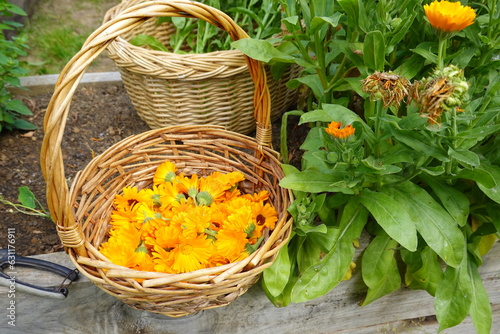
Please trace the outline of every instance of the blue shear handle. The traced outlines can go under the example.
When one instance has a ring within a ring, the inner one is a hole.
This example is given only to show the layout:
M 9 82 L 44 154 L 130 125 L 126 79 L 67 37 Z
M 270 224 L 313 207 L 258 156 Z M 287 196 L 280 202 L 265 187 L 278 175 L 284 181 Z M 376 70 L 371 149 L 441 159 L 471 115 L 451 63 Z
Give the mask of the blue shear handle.
M 20 281 L 4 273 L 3 270 L 14 263 L 17 266 L 29 267 L 47 271 L 57 274 L 72 282 L 78 280 L 78 271 L 47 261 L 38 259 L 30 258 L 8 253 L 7 249 L 2 249 L 0 252 L 0 286 L 5 286 L 10 287 L 14 282 L 17 290 L 40 296 L 60 299 L 64 299 L 68 294 L 68 289 L 64 287 L 42 287 Z

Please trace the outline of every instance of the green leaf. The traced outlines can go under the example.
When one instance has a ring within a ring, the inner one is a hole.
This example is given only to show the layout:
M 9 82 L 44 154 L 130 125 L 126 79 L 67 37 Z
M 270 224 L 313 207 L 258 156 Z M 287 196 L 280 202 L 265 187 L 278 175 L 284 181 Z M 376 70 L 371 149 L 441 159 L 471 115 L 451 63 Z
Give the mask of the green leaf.
M 33 130 L 37 130 L 38 128 L 37 126 L 33 124 L 22 119 L 15 119 L 13 123 L 13 127 L 17 129 L 29 131 Z
M 353 111 L 347 108 L 340 105 L 334 104 L 324 104 L 322 109 L 311 110 L 300 117 L 299 125 L 306 123 L 315 122 L 326 122 L 328 123 L 333 121 L 340 122 L 345 125 L 351 124 L 356 121 L 359 122 L 364 123 L 362 119 Z
M 407 33 L 413 23 L 414 20 L 417 15 L 417 11 L 412 12 L 410 9 L 410 15 L 406 16 L 408 17 L 403 18 L 403 20 L 391 35 L 389 39 L 388 46 L 389 47 L 391 52 L 395 45 L 399 43 L 404 37 Z M 407 79 L 412 79 L 409 77 L 407 77 Z
M 12 3 L 8 2 L 7 2 L 6 6 L 7 10 L 11 12 L 12 13 L 17 14 L 22 16 L 26 16 L 27 14 L 22 8 Z
M 322 96 L 324 96 L 324 90 L 321 83 L 320 79 L 318 75 L 314 75 L 310 74 L 312 75 L 305 75 L 303 76 L 298 78 L 292 79 L 287 83 L 287 87 L 293 89 L 300 87 L 303 84 L 310 88 L 317 99 L 321 99 Z
M 379 31 L 371 31 L 366 35 L 363 47 L 363 55 L 366 66 L 370 69 L 376 71 L 383 72 L 385 63 L 385 42 L 383 34 Z
M 263 275 L 263 284 L 265 284 L 269 293 L 273 296 L 277 297 L 282 293 L 289 280 L 291 271 L 291 264 L 289 255 L 288 250 L 288 243 L 286 243 L 280 250 L 277 256 L 272 265 L 268 268 L 264 270 Z
M 269 41 L 265 40 L 261 40 L 246 38 L 236 41 L 232 42 L 231 45 L 245 54 L 250 57 L 257 60 L 268 63 L 272 60 L 281 62 L 294 63 L 294 57 L 280 51 L 272 45 Z
M 448 151 L 449 156 L 455 159 L 464 164 L 472 166 L 477 166 L 481 163 L 480 162 L 479 156 L 475 153 L 471 151 L 467 150 L 454 150 L 450 147 Z
M 28 207 L 32 209 L 36 209 L 36 205 L 35 196 L 29 189 L 27 186 L 23 186 L 18 189 L 19 192 L 18 197 L 19 202 L 24 206 Z
M 339 231 L 339 229 L 335 227 L 327 227 L 327 229 L 326 233 L 312 233 L 307 236 L 307 238 L 312 240 L 315 243 L 321 248 L 323 252 L 328 253 L 329 251 L 334 245 L 337 239 Z
M 472 284 L 471 279 L 468 273 L 467 258 L 465 250 L 462 254 L 463 261 L 459 267 L 455 268 L 448 266 L 445 271 L 442 280 L 437 286 L 434 305 L 437 319 L 439 323 L 439 331 L 458 325 L 463 321 L 469 312 L 471 305 Z
M 479 141 L 486 137 L 498 132 L 500 129 L 500 124 L 496 124 L 494 125 L 488 125 L 477 127 L 471 129 L 466 131 L 460 132 L 457 135 L 458 138 L 467 139 L 475 139 Z
M 412 277 L 417 281 L 421 288 L 425 290 L 434 297 L 438 285 L 442 278 L 443 274 L 440 262 L 439 263 L 437 255 L 430 247 L 426 246 L 421 252 L 422 266 L 419 270 L 413 272 Z
M 492 320 L 492 311 L 487 292 L 483 285 L 477 266 L 472 260 L 468 262 L 469 275 L 472 280 L 471 299 L 470 315 L 477 334 L 488 334 L 491 332 Z
M 289 189 L 313 193 L 328 192 L 342 192 L 350 194 L 354 194 L 353 190 L 344 185 L 344 175 L 341 173 L 335 175 L 323 173 L 316 171 L 309 171 L 304 171 L 287 175 L 279 182 L 280 186 Z
M 477 181 L 478 186 L 484 194 L 486 194 L 489 198 L 498 203 L 500 203 L 500 167 L 492 165 L 481 164 L 481 166 L 491 175 L 494 183 L 493 186 L 486 186 L 481 182 Z
M 421 177 L 424 182 L 431 187 L 433 191 L 437 196 L 444 207 L 451 216 L 457 222 L 459 226 L 464 226 L 467 222 L 470 210 L 470 203 L 466 195 L 461 192 L 453 187 L 445 183 L 437 181 L 436 178 L 430 177 L 422 173 Z
M 453 267 L 458 267 L 462 261 L 462 257 L 466 246 L 463 239 L 463 235 L 456 222 L 446 211 L 442 206 L 438 203 L 423 189 L 411 182 L 406 182 L 390 188 L 383 188 L 382 191 L 391 196 L 403 206 L 409 214 L 419 233 L 430 247 L 449 265 Z
M 377 222 L 391 238 L 395 239 L 400 244 L 407 249 L 411 251 L 415 251 L 417 246 L 417 234 L 415 226 L 411 218 L 408 214 L 404 206 L 401 205 L 391 197 L 381 192 L 375 192 L 368 189 L 364 189 L 359 197 L 361 202 L 373 216 Z
M 145 45 L 149 46 L 151 49 L 159 51 L 169 52 L 168 48 L 156 38 L 152 36 L 143 34 L 139 34 L 129 41 L 132 45 L 141 47 Z
M 414 49 L 410 49 L 410 50 L 426 59 L 428 61 L 434 64 L 437 64 L 437 55 L 433 54 L 429 49 L 421 48 L 422 47 L 418 47 Z
M 313 239 L 306 237 L 304 241 L 298 249 L 297 252 L 297 264 L 300 272 L 304 272 L 308 268 L 318 262 L 321 256 L 322 251 L 319 245 L 315 243 Z M 318 234 L 317 232 L 313 234 Z
M 15 99 L 11 99 L 5 103 L 5 108 L 10 111 L 14 111 L 19 114 L 26 115 L 32 115 L 32 114 L 31 110 L 27 107 L 20 101 Z
M 398 244 L 395 240 L 391 239 L 387 234 L 384 233 L 377 236 L 373 239 L 365 250 L 362 259 L 362 276 L 364 281 L 368 288 L 367 296 L 361 305 L 364 306 L 385 295 L 397 290 L 401 287 L 401 278 L 396 259 L 394 255 Z
M 420 71 L 424 65 L 425 61 L 426 60 L 422 57 L 418 55 L 412 55 L 410 58 L 405 60 L 394 72 L 399 75 L 403 76 L 409 80 L 416 76 Z
M 318 233 L 322 234 L 327 232 L 327 228 L 325 224 L 322 224 L 318 225 L 300 225 L 296 227 L 296 231 L 298 235 L 304 236 L 310 233 L 314 233 L 314 234 Z
M 349 267 L 355 252 L 353 241 L 359 237 L 367 221 L 368 213 L 356 197 L 351 197 L 350 201 L 345 206 L 339 226 L 339 232 L 338 237 L 330 251 L 316 264 L 308 268 L 297 281 L 292 290 L 292 294 L 291 301 L 297 303 L 307 301 L 321 296 L 325 294 L 335 287 L 343 278 Z
M 335 12 L 333 16 L 329 17 L 323 17 L 317 16 L 312 19 L 311 24 L 311 28 L 309 32 L 310 35 L 314 34 L 322 28 L 326 24 L 328 24 L 335 28 L 338 26 L 340 19 L 343 15 L 343 14 L 339 12 Z
M 420 153 L 427 156 L 431 156 L 441 161 L 445 162 L 449 161 L 449 159 L 446 151 L 438 146 L 434 143 L 430 141 L 424 136 L 417 131 L 405 130 L 399 130 L 391 127 L 391 132 L 396 140 L 406 145 Z

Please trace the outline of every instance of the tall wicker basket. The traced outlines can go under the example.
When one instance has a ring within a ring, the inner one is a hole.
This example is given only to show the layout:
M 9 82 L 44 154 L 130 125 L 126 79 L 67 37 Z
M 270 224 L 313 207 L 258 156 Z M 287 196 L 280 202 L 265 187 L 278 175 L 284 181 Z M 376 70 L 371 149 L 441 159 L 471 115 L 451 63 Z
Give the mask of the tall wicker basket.
M 277 155 L 270 147 L 270 100 L 263 66 L 253 59 L 247 59 L 250 72 L 255 84 L 255 115 L 257 124 L 256 139 L 216 126 L 181 125 L 153 130 L 129 137 L 114 145 L 95 158 L 76 176 L 70 190 L 66 182 L 61 144 L 72 97 L 87 66 L 119 36 L 140 25 L 152 17 L 167 16 L 180 16 L 202 18 L 227 31 L 234 40 L 248 37 L 226 14 L 207 6 L 187 0 L 168 1 L 164 0 L 144 3 L 129 8 L 104 24 L 91 35 L 82 48 L 63 69 L 46 113 L 44 124 L 45 135 L 41 151 L 41 166 L 47 185 L 47 201 L 61 241 L 76 267 L 98 287 L 134 308 L 176 317 L 228 304 L 242 294 L 257 281 L 261 272 L 272 264 L 277 253 L 290 236 L 292 221 L 287 211 L 291 198 L 290 192 L 277 185 L 283 175 Z M 280 214 L 275 229 L 267 234 L 259 248 L 245 260 L 217 267 L 199 270 L 183 274 L 172 274 L 137 271 L 113 264 L 98 250 L 100 244 L 106 240 L 114 196 L 126 186 L 147 187 L 151 185 L 154 169 L 165 160 L 171 160 L 185 174 L 206 175 L 214 171 L 241 171 L 247 179 L 240 186 L 243 192 L 269 191 L 271 203 Z
M 184 125 L 188 124 L 203 125 L 211 124 L 223 126 L 232 131 L 248 134 L 255 130 L 255 123 L 253 115 L 253 96 L 254 86 L 243 54 L 237 50 L 220 51 L 202 54 L 179 54 L 171 52 L 156 51 L 151 49 L 132 45 L 128 41 L 140 34 L 154 36 L 165 45 L 169 45 L 170 36 L 175 32 L 175 27 L 170 23 L 157 24 L 157 18 L 153 17 L 116 37 L 108 47 L 108 53 L 119 69 L 127 92 L 139 116 L 153 129 L 174 125 Z M 271 97 L 271 118 L 274 119 L 290 108 L 297 100 L 297 90 L 287 89 L 286 84 L 289 80 L 298 76 L 300 67 L 294 65 L 289 67 L 280 79 L 274 81 L 267 66 L 266 70 Z M 104 22 L 109 21 L 123 11 L 146 0 L 124 0 L 106 13 Z

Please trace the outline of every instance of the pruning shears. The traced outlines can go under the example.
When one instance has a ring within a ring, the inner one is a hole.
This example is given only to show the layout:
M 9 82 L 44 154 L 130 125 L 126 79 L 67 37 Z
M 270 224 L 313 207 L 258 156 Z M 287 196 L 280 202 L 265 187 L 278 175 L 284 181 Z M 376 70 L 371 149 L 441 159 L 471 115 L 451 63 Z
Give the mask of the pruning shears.
M 67 298 L 68 290 L 63 284 L 68 280 L 72 283 L 78 279 L 78 270 L 69 268 L 44 260 L 26 257 L 11 253 L 6 249 L 0 249 L 0 286 L 11 287 L 14 283 L 16 291 L 23 291 L 37 296 L 61 299 Z M 48 271 L 64 277 L 64 281 L 57 287 L 43 287 L 20 281 L 16 279 L 15 274 L 8 274 L 3 271 L 8 268 L 12 270 L 15 266 L 30 267 L 36 269 Z

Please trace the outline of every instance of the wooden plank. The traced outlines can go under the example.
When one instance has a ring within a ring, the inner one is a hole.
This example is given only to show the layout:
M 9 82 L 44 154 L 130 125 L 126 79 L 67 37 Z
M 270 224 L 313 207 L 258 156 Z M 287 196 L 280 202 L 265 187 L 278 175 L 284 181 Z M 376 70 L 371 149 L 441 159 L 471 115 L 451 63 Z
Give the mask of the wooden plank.
M 49 299 L 16 292 L 15 301 L 15 327 L 8 325 L 7 308 L 11 299 L 7 298 L 8 289 L 0 288 L 0 309 L 6 314 L 1 317 L 0 333 L 70 333 L 74 334 L 85 333 L 198 333 L 303 333 L 305 329 L 310 333 L 370 333 L 385 332 L 408 333 L 437 332 L 438 325 L 433 316 L 433 298 L 425 292 L 403 289 L 363 307 L 357 305 L 363 298 L 360 275 L 358 270 L 350 281 L 343 282 L 327 295 L 305 303 L 291 305 L 284 308 L 276 308 L 267 299 L 259 286 L 254 286 L 245 294 L 229 305 L 182 318 L 172 318 L 132 309 L 113 297 L 108 295 L 93 285 L 84 277 L 69 287 L 69 296 L 63 300 Z M 493 250 L 485 256 L 484 264 L 480 269 L 494 312 L 493 333 L 500 333 L 500 263 L 497 259 L 500 252 L 500 243 L 496 243 Z M 46 282 L 47 286 L 59 284 L 61 280 L 58 276 L 29 271 L 24 273 L 24 279 L 34 283 Z M 73 267 L 66 254 L 61 253 L 34 256 L 70 267 Z M 442 332 L 457 334 L 474 333 L 472 324 L 469 318 L 460 325 Z

